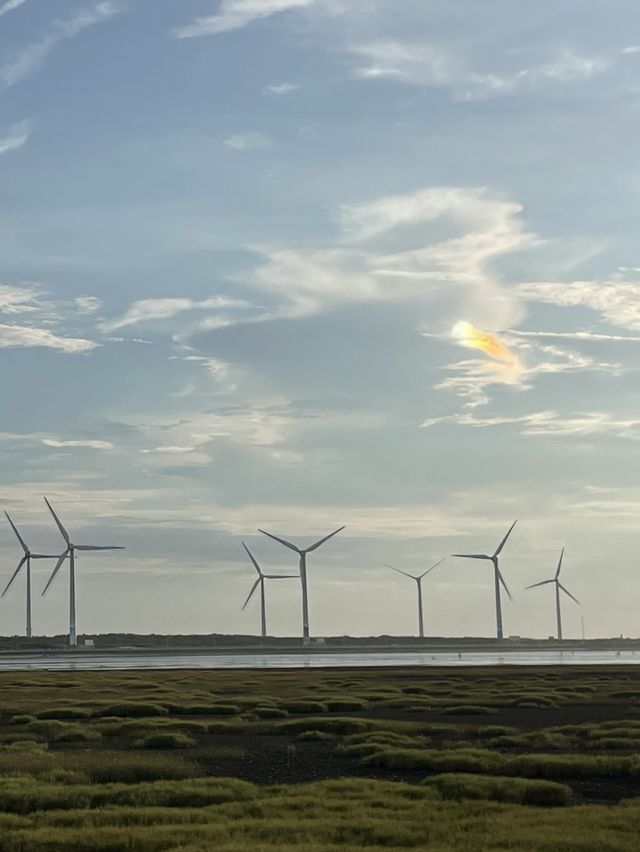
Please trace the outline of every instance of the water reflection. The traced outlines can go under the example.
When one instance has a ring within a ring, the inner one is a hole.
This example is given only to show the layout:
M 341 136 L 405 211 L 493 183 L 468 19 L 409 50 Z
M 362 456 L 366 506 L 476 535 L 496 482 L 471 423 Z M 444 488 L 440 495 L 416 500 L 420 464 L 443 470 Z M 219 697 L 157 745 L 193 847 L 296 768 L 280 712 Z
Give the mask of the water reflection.
M 39 656 L 3 655 L 0 659 L 0 670 L 55 670 L 190 669 L 251 668 L 309 668 L 360 667 L 532 665 L 600 665 L 637 664 L 639 659 L 633 651 L 571 651 L 551 650 L 512 652 L 506 655 L 498 652 L 411 652 L 371 653 L 221 654 L 202 653 L 184 654 L 165 654 L 125 653 L 109 654 L 91 653 L 71 654 L 63 653 Z

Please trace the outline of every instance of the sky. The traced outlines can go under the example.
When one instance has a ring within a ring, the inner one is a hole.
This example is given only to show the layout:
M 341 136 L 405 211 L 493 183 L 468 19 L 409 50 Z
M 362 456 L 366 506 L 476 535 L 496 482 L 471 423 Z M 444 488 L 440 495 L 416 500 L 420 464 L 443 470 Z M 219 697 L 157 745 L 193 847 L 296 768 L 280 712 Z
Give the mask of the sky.
M 515 600 L 504 600 L 505 634 L 547 637 L 555 628 L 553 589 L 524 587 L 552 576 L 564 545 L 563 582 L 582 604 L 564 598 L 565 636 L 610 636 L 639 634 L 640 440 L 640 252 L 636 235 L 640 206 L 640 10 L 636 1 L 570 0 L 525 6 L 506 0 L 162 0 L 0 0 L 0 508 L 9 512 L 34 551 L 57 552 L 63 544 L 41 498 L 46 494 L 78 543 L 123 545 L 123 553 L 83 555 L 78 564 L 78 632 L 258 633 L 258 600 L 239 610 L 256 575 L 240 544 L 245 540 L 266 572 L 295 569 L 295 555 L 257 532 L 259 527 L 306 545 L 344 524 L 347 528 L 308 558 L 311 635 L 416 634 L 414 583 L 384 566 L 419 573 L 452 552 L 492 552 L 514 519 L 519 521 L 503 552 L 502 572 Z M 424 580 L 426 632 L 433 635 L 487 635 L 496 630 L 491 569 L 488 563 L 449 558 Z M 52 565 L 34 565 L 34 632 L 63 633 L 68 622 L 66 565 L 43 599 L 40 595 Z M 301 633 L 300 584 L 294 579 L 267 586 L 269 629 L 275 636 Z M 462 345 L 451 329 L 462 321 L 497 335 L 511 353 L 508 364 Z M 0 634 L 24 632 L 24 577 L 20 575 L 0 604 Z M 0 531 L 0 572 L 8 581 L 22 552 L 7 523 Z

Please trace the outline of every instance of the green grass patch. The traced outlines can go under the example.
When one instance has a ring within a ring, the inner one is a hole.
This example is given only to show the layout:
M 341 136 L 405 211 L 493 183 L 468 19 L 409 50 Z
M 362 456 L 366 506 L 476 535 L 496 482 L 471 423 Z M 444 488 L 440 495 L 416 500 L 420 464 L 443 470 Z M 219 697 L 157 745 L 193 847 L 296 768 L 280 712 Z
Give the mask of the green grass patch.
M 526 805 L 533 805 L 549 807 L 568 806 L 573 798 L 571 788 L 557 782 L 497 776 L 488 777 L 481 775 L 446 773 L 426 779 L 424 783 L 434 787 L 444 799 L 477 799 Z

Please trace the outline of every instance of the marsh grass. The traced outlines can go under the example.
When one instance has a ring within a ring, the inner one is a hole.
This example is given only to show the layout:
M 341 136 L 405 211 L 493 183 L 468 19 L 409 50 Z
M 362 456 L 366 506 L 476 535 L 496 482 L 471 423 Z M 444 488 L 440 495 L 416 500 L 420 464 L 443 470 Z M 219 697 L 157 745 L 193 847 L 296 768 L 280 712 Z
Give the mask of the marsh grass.
M 134 745 L 136 748 L 149 749 L 159 749 L 164 750 L 194 748 L 197 744 L 196 740 L 182 733 L 161 732 L 163 733 L 150 734 L 135 742 Z
M 121 852 L 188 852 L 255 850 L 259 852 L 353 852 L 383 846 L 389 852 L 419 849 L 458 852 L 511 849 L 552 852 L 636 852 L 640 804 L 571 806 L 569 782 L 580 796 L 584 780 L 613 779 L 615 789 L 632 789 L 640 775 L 640 721 L 622 717 L 638 711 L 639 676 L 634 672 L 574 670 L 472 670 L 461 676 L 437 669 L 360 670 L 339 675 L 320 670 L 247 673 L 235 671 L 108 672 L 0 674 L 0 852 Z M 302 741 L 299 754 L 364 773 L 426 782 L 418 784 L 360 778 L 258 788 L 241 780 L 206 778 L 206 772 L 231 771 L 260 760 L 262 741 L 242 737 L 281 738 L 264 744 L 265 754 L 282 754 L 283 742 Z M 621 716 L 609 722 L 536 727 L 536 719 L 554 718 L 554 709 L 581 705 L 586 719 L 591 702 L 607 705 L 607 713 Z M 471 719 L 441 720 L 444 715 L 464 715 L 470 708 L 525 725 L 473 724 Z M 517 714 L 527 706 L 549 712 Z
M 570 787 L 555 782 L 507 777 L 449 773 L 433 776 L 423 782 L 436 788 L 444 799 L 478 799 L 526 805 L 534 805 L 551 807 L 566 806 L 573 800 L 572 792 Z

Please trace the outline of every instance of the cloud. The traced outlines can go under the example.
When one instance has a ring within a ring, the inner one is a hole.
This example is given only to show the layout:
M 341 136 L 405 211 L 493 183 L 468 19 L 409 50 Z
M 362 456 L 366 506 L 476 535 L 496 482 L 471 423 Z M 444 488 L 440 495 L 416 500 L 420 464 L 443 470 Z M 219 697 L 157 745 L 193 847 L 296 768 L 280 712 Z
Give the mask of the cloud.
M 31 129 L 31 123 L 28 121 L 22 121 L 12 125 L 0 136 L 0 155 L 12 150 L 16 150 L 25 144 L 29 137 Z
M 517 291 L 525 300 L 550 304 L 563 307 L 575 307 L 579 306 L 589 308 L 596 312 L 610 324 L 636 332 L 640 331 L 640 281 L 625 279 L 621 272 L 603 280 L 563 282 L 547 282 L 525 283 L 517 286 Z
M 496 330 L 518 322 L 521 318 L 520 301 L 501 286 L 490 267 L 496 259 L 513 251 L 534 245 L 537 239 L 524 228 L 519 216 L 521 208 L 518 204 L 495 197 L 484 189 L 443 186 L 424 189 L 414 193 L 384 197 L 363 204 L 343 205 L 339 210 L 340 235 L 334 248 L 262 249 L 263 260 L 250 276 L 241 279 L 279 299 L 280 306 L 263 318 L 308 316 L 351 304 L 381 301 L 397 302 L 442 303 L 440 313 L 451 319 L 457 306 L 464 304 L 471 319 L 479 326 Z
M 12 60 L 0 67 L 0 87 L 9 88 L 29 76 L 41 67 L 49 53 L 63 40 L 74 38 L 86 28 L 106 21 L 112 17 L 120 11 L 120 6 L 111 0 L 96 3 L 91 7 L 80 11 L 68 18 L 54 20 L 48 33 L 39 40 L 25 46 L 16 54 Z
M 54 448 L 87 448 L 101 450 L 110 450 L 114 449 L 114 445 L 110 442 L 97 440 L 63 440 L 51 438 L 42 438 L 41 443 L 46 446 Z
M 223 144 L 234 150 L 243 151 L 264 149 L 272 146 L 272 140 L 267 136 L 259 132 L 248 132 L 234 135 L 225 139 Z
M 0 313 L 5 314 L 17 314 L 34 312 L 40 309 L 40 292 L 35 286 L 16 286 L 5 284 L 0 284 Z
M 97 297 L 84 295 L 84 296 L 76 297 L 73 302 L 77 309 L 82 314 L 93 314 L 99 311 L 102 307 L 102 301 Z
M 61 337 L 45 329 L 25 326 L 0 324 L 0 348 L 32 348 L 41 347 L 53 349 L 68 353 L 77 353 L 87 351 L 95 348 L 99 345 L 92 341 L 80 338 Z
M 263 94 L 267 94 L 280 95 L 289 93 L 300 89 L 300 85 L 289 83 L 283 83 L 281 84 L 274 84 L 265 86 L 263 90 Z
M 522 337 L 564 339 L 591 342 L 640 342 L 640 337 L 629 335 L 616 335 L 597 333 L 586 331 L 562 332 L 534 331 L 526 331 L 510 329 L 508 334 Z
M 631 45 L 623 48 L 621 52 L 626 55 L 631 55 L 640 53 L 640 45 Z
M 183 39 L 213 35 L 242 28 L 257 20 L 267 18 L 279 13 L 311 6 L 316 0 L 222 0 L 217 13 L 213 15 L 199 17 L 186 26 L 175 28 L 172 33 L 175 37 Z
M 623 366 L 618 362 L 600 361 L 587 355 L 554 345 L 545 345 L 537 342 L 538 335 L 531 336 L 524 332 L 523 339 L 502 338 L 508 341 L 509 348 L 517 353 L 516 359 L 509 362 L 481 359 L 470 359 L 450 364 L 445 368 L 454 374 L 434 385 L 435 390 L 452 391 L 463 400 L 465 409 L 473 409 L 489 403 L 489 387 L 500 385 L 510 386 L 521 391 L 529 390 L 533 387 L 535 378 L 542 375 L 584 372 L 603 372 L 615 375 L 624 371 Z
M 451 90 L 456 99 L 467 100 L 510 94 L 518 91 L 534 89 L 543 84 L 567 84 L 590 78 L 607 70 L 608 62 L 600 56 L 586 56 L 567 50 L 558 53 L 547 62 L 508 72 L 487 72 L 470 70 L 463 61 L 447 50 L 429 43 L 402 41 L 386 39 L 351 46 L 349 53 L 365 61 L 355 69 L 355 75 L 363 79 L 374 79 L 385 78 L 412 85 Z
M 5 2 L 0 5 L 0 17 L 18 8 L 28 1 L 26 0 L 5 0 Z
M 236 390 L 237 386 L 234 376 L 237 376 L 237 371 L 234 365 L 217 358 L 195 355 L 190 355 L 186 356 L 171 356 L 174 358 L 182 360 L 186 362 L 193 362 L 203 367 L 214 381 L 218 384 L 225 387 L 225 389 L 231 391 Z
M 606 435 L 635 440 L 640 440 L 640 419 L 632 418 L 625 419 L 605 412 L 584 412 L 570 416 L 564 417 L 554 411 L 539 411 L 520 416 L 501 416 L 481 418 L 470 412 L 426 419 L 420 426 L 427 428 L 444 423 L 450 423 L 477 428 L 482 428 L 507 425 L 516 425 L 521 427 L 520 432 L 526 436 L 570 437 L 575 438 Z
M 102 323 L 100 327 L 103 331 L 109 332 L 128 326 L 168 319 L 187 311 L 204 311 L 220 309 L 242 309 L 252 307 L 248 302 L 216 296 L 199 301 L 189 298 L 155 298 L 140 300 L 133 303 L 122 317 Z

